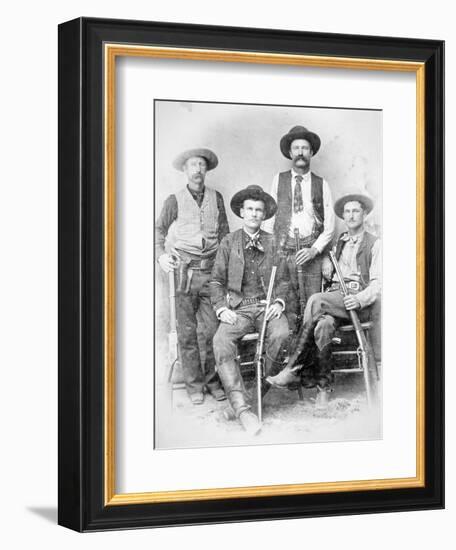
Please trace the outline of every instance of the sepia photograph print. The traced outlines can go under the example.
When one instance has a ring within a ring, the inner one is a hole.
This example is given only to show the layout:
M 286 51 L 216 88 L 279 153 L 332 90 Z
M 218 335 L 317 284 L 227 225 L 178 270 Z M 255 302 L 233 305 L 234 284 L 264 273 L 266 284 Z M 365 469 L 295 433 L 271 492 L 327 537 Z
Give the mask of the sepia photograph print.
M 273 105 L 154 99 L 155 334 L 154 383 L 154 446 L 156 450 L 248 445 L 376 440 L 382 439 L 382 373 L 381 336 L 382 268 L 382 111 L 378 109 L 329 108 L 301 105 Z

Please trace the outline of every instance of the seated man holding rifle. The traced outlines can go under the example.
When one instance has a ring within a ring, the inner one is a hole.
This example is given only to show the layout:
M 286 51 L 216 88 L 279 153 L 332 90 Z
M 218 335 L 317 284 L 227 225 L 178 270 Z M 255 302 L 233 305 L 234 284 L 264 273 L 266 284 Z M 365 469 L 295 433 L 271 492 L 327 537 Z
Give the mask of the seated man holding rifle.
M 210 283 L 211 301 L 217 316 L 221 322 L 215 335 L 213 343 L 217 371 L 235 415 L 245 430 L 252 435 L 257 434 L 262 427 L 258 418 L 251 410 L 250 398 L 245 389 L 237 360 L 237 342 L 246 334 L 258 331 L 266 338 L 264 370 L 265 377 L 277 371 L 276 360 L 289 333 L 287 320 L 283 314 L 289 282 L 289 275 L 286 262 L 279 262 L 279 256 L 273 235 L 260 229 L 262 222 L 275 214 L 277 206 L 273 198 L 258 185 L 251 185 L 234 195 L 231 201 L 231 209 L 239 217 L 243 219 L 243 227 L 225 236 L 218 249 Z M 260 376 L 262 382 L 259 399 L 271 386 Z M 268 296 L 270 303 L 266 304 Z
M 313 294 L 307 303 L 304 313 L 302 326 L 297 338 L 295 349 L 287 365 L 278 375 L 268 377 L 267 381 L 276 387 L 283 388 L 293 388 L 302 382 L 298 371 L 303 368 L 303 364 L 298 364 L 310 349 L 314 341 L 317 348 L 317 361 L 315 377 L 315 384 L 318 390 L 316 404 L 317 409 L 324 410 L 328 404 L 328 397 L 333 380 L 331 354 L 331 343 L 338 325 L 343 320 L 351 320 L 354 325 L 368 318 L 371 306 L 379 299 L 380 293 L 381 249 L 380 240 L 365 229 L 364 220 L 373 208 L 373 202 L 367 195 L 355 193 L 343 196 L 334 205 L 335 214 L 344 220 L 348 231 L 341 234 L 332 253 L 331 258 L 325 257 L 322 268 L 323 274 L 331 283 L 327 291 Z M 336 272 L 336 265 L 346 285 L 341 284 Z

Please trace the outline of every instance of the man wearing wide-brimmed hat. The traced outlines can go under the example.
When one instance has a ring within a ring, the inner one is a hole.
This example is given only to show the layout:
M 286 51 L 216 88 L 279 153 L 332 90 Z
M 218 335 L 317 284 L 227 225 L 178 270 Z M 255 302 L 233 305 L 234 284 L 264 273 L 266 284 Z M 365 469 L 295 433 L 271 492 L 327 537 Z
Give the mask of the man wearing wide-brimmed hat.
M 218 158 L 211 150 L 203 148 L 187 150 L 178 155 L 173 164 L 174 168 L 184 173 L 186 185 L 177 193 L 168 196 L 155 226 L 155 238 L 156 256 L 161 267 L 166 273 L 174 269 L 176 285 L 176 302 L 177 334 L 183 373 L 187 391 L 192 402 L 196 405 L 203 402 L 205 389 L 209 390 L 218 401 L 226 398 L 215 370 L 212 341 L 218 322 L 210 303 L 208 284 L 217 249 L 221 240 L 229 231 L 223 198 L 219 192 L 205 185 L 206 173 L 217 166 Z M 205 375 L 202 370 L 197 334 L 197 314 L 204 325 L 200 332 L 204 334 L 206 343 Z M 174 231 L 172 242 L 167 243 L 165 252 L 165 243 L 172 223 Z
M 289 274 L 286 262 L 281 261 L 272 235 L 260 229 L 262 222 L 275 214 L 277 206 L 273 198 L 257 185 L 250 185 L 234 195 L 231 201 L 231 209 L 239 217 L 243 219 L 243 227 L 227 235 L 221 242 L 216 258 L 210 285 L 212 302 L 216 313 L 221 322 L 214 338 L 214 349 L 218 373 L 235 414 L 247 432 L 255 435 L 260 429 L 258 418 L 251 410 L 250 399 L 245 389 L 237 361 L 237 341 L 247 333 L 260 331 L 265 314 L 265 300 L 270 280 L 273 264 L 278 266 L 272 304 L 267 313 L 266 352 L 265 370 L 267 375 L 273 374 L 281 367 L 275 362 L 289 333 L 287 319 L 283 314 L 289 283 Z M 267 391 L 269 384 L 264 382 L 263 393 Z
M 277 201 L 278 209 L 275 218 L 264 224 L 263 229 L 274 233 L 288 255 L 292 287 L 297 297 L 292 302 L 297 304 L 300 297 L 303 311 L 307 299 L 313 294 L 321 290 L 321 262 L 323 253 L 330 244 L 334 235 L 335 223 L 331 193 L 328 183 L 310 170 L 311 160 L 319 151 L 321 143 L 320 136 L 303 126 L 295 126 L 280 139 L 280 149 L 283 155 L 292 162 L 291 169 L 277 174 L 273 180 L 271 194 Z M 296 273 L 296 265 L 303 266 L 303 288 L 300 296 L 298 279 Z M 297 236 L 299 251 L 296 253 Z
M 364 220 L 373 208 L 373 200 L 364 193 L 355 192 L 346 194 L 336 201 L 334 208 L 335 214 L 344 220 L 347 230 L 341 234 L 334 249 L 341 271 L 350 293 L 347 297 L 343 297 L 338 279 L 329 257 L 325 257 L 323 266 L 325 274 L 332 284 L 326 292 L 314 294 L 307 303 L 304 314 L 301 337 L 306 344 L 302 357 L 312 343 L 312 334 L 318 350 L 318 360 L 314 383 L 318 390 L 316 404 L 318 408 L 324 409 L 327 405 L 332 382 L 331 367 L 331 342 L 338 324 L 343 320 L 349 319 L 349 310 L 358 310 L 361 322 L 369 317 L 371 307 L 379 299 L 381 288 L 380 278 L 381 272 L 381 246 L 379 238 L 365 230 Z M 269 378 L 268 381 L 277 387 L 285 387 L 301 383 L 297 369 L 285 367 L 278 375 Z

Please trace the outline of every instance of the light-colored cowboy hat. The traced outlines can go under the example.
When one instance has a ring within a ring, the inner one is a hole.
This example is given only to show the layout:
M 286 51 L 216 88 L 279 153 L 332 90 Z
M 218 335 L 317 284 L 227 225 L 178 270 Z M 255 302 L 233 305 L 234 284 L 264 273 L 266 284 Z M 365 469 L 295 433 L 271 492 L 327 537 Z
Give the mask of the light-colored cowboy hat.
M 374 206 L 373 200 L 365 194 L 357 193 L 350 193 L 345 195 L 344 195 L 337 200 L 334 205 L 334 210 L 337 216 L 343 219 L 343 212 L 345 204 L 348 202 L 356 201 L 361 203 L 367 216 L 370 213 Z
M 273 197 L 267 193 L 258 185 L 250 185 L 238 192 L 232 197 L 230 205 L 233 212 L 240 218 L 240 210 L 243 206 L 244 201 L 248 199 L 258 201 L 262 201 L 265 205 L 265 220 L 271 218 L 276 213 L 277 205 Z
M 317 153 L 321 145 L 321 141 L 319 136 L 313 132 L 309 131 L 307 128 L 298 125 L 291 128 L 289 132 L 282 137 L 280 141 L 280 148 L 282 153 L 286 158 L 291 159 L 290 154 L 290 147 L 293 140 L 298 139 L 303 139 L 307 140 L 310 144 L 314 155 Z
M 214 169 L 218 164 L 218 159 L 214 152 L 208 149 L 204 148 L 196 148 L 194 149 L 186 150 L 178 155 L 174 160 L 172 164 L 174 168 L 178 170 L 183 171 L 183 167 L 185 163 L 189 158 L 196 157 L 201 157 L 205 159 L 207 163 L 207 171 Z

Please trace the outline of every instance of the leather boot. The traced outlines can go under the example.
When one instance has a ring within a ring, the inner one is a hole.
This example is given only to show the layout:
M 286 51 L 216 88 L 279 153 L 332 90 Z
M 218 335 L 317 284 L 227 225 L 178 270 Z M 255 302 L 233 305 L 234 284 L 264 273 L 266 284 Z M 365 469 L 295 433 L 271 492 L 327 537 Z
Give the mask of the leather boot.
M 250 409 L 243 380 L 238 366 L 235 360 L 227 361 L 218 366 L 217 370 L 229 401 L 236 417 L 238 417 L 244 411 Z
M 289 385 L 293 385 L 300 384 L 300 376 L 298 372 L 301 367 L 300 365 L 295 366 L 291 368 L 287 365 L 284 369 L 275 376 L 270 376 L 266 378 L 266 381 L 273 386 L 282 389 L 286 389 Z
M 322 349 L 318 351 L 317 360 L 317 366 L 316 375 L 317 385 L 322 388 L 329 389 L 331 388 L 333 380 L 332 367 L 332 352 L 331 345 L 329 344 Z
M 317 386 L 317 393 L 315 405 L 316 411 L 323 412 L 328 409 L 329 399 L 329 395 L 333 389 L 331 387 L 333 376 L 331 371 L 332 367 L 332 359 L 331 346 L 327 344 L 323 349 L 318 351 L 318 371 L 316 377 L 318 381 Z

